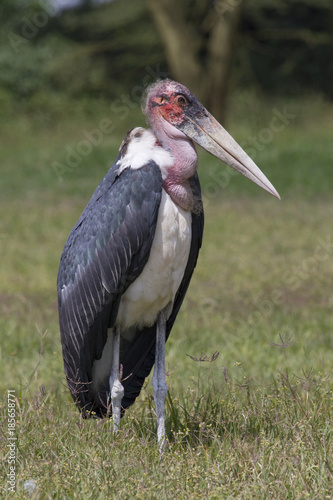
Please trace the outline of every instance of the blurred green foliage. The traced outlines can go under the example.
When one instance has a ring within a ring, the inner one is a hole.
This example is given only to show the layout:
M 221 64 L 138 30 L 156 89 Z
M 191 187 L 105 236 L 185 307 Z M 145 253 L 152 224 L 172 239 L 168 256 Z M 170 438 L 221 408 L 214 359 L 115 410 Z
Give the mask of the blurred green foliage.
M 0 7 L 1 30 L 0 39 L 0 104 L 3 112 L 7 110 L 11 99 L 22 104 L 34 99 L 38 106 L 41 100 L 47 104 L 44 96 L 50 92 L 77 98 L 92 96 L 115 98 L 127 90 L 169 74 L 161 40 L 149 14 L 145 0 L 117 0 L 100 4 L 85 2 L 78 8 L 61 10 L 56 0 L 42 0 L 29 2 L 22 0 L 2 0 Z M 318 92 L 330 100 L 333 96 L 333 66 L 331 62 L 333 13 L 333 6 L 331 0 L 257 0 L 253 2 L 245 1 L 233 71 L 233 85 L 239 87 L 252 87 L 262 92 L 296 95 L 302 92 Z M 207 25 L 234 5 L 231 1 L 218 1 L 213 4 L 208 1 L 186 0 L 188 22 L 197 35 L 199 45 L 208 33 Z
M 328 98 L 333 99 L 333 88 L 331 84 L 333 76 L 332 51 L 333 47 L 333 3 L 329 0 L 257 0 L 244 2 L 244 12 L 241 29 L 241 43 L 239 49 L 239 59 L 247 59 L 247 67 L 243 64 L 241 75 L 241 82 L 243 86 L 248 82 L 249 76 L 252 83 L 269 92 L 288 94 L 294 96 L 305 91 L 317 92 Z
M 162 50 L 161 42 L 156 43 L 157 35 L 150 20 L 143 1 L 116 2 L 92 8 L 85 7 L 60 11 L 52 10 L 49 4 L 36 3 L 24 8 L 19 2 L 4 1 L 0 6 L 0 18 L 5 20 L 2 24 L 0 58 L 0 88 L 19 98 L 27 99 L 40 92 L 50 91 L 63 93 L 75 97 L 95 96 L 114 97 L 127 88 L 131 88 L 142 81 L 147 74 L 151 76 L 151 80 L 158 76 Z

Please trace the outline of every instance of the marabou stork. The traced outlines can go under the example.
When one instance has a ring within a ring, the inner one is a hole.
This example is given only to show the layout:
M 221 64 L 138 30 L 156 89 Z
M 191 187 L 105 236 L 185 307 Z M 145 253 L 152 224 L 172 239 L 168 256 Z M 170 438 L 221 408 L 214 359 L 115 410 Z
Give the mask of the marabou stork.
M 152 381 L 156 408 L 159 448 L 163 448 L 165 439 L 164 406 L 168 388 L 165 379 L 165 345 L 186 293 L 197 259 L 202 240 L 204 217 L 197 168 L 197 154 L 192 140 L 278 198 L 278 192 L 243 150 L 185 86 L 168 79 L 156 82 L 148 88 L 143 109 L 151 128 L 147 130 L 139 127 L 133 129 L 126 135 L 115 161 L 97 188 L 66 242 L 61 258 L 58 276 L 58 298 L 61 338 L 66 378 L 73 399 L 85 416 L 113 416 L 115 432 L 119 428 L 121 415 L 136 399 L 146 378 L 155 364 Z

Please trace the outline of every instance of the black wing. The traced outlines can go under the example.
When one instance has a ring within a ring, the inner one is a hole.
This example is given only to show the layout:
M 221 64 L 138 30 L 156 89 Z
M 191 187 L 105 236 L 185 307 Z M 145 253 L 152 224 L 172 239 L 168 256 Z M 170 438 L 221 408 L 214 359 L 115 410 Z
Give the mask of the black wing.
M 97 395 L 92 394 L 91 387 L 93 362 L 101 358 L 108 331 L 115 323 L 121 296 L 132 282 L 139 276 L 148 260 L 151 246 L 155 231 L 162 190 L 162 180 L 160 169 L 153 161 L 137 170 L 126 168 L 118 175 L 116 161 L 99 185 L 77 223 L 72 230 L 64 248 L 60 263 L 58 278 L 58 300 L 60 328 L 65 372 L 69 388 L 75 402 L 85 414 L 94 409 L 99 417 L 105 413 L 109 394 L 107 390 Z

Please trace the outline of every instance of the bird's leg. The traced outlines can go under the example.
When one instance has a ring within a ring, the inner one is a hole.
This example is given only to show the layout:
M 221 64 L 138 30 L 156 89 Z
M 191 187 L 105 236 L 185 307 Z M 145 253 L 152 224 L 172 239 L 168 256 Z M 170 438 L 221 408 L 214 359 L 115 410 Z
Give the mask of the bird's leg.
M 165 412 L 164 408 L 165 404 L 165 398 L 167 397 L 168 389 L 165 378 L 165 354 L 166 332 L 166 308 L 159 313 L 157 323 L 156 340 L 155 363 L 154 372 L 152 381 L 157 418 L 157 431 L 159 450 L 162 454 L 165 444 Z
M 113 432 L 116 434 L 120 427 L 121 407 L 121 402 L 124 395 L 124 388 L 120 381 L 120 365 L 119 361 L 120 351 L 120 330 L 119 326 L 115 326 L 113 330 L 113 347 L 112 352 L 113 356 L 111 374 L 110 373 L 109 383 L 111 394 L 112 408 L 113 424 L 114 422 Z

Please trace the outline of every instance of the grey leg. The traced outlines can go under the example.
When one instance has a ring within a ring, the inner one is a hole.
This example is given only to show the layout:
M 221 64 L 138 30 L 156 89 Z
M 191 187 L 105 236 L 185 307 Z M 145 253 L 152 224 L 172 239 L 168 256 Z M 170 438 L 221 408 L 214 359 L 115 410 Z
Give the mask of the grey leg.
M 109 380 L 110 392 L 111 390 L 112 409 L 113 422 L 114 424 L 113 431 L 116 435 L 120 427 L 121 405 L 121 401 L 124 395 L 124 389 L 120 381 L 120 366 L 119 362 L 120 346 L 120 331 L 119 326 L 115 326 L 113 330 L 113 340 L 112 353 L 113 357 L 112 364 L 112 368 Z
M 157 418 L 157 431 L 159 450 L 162 454 L 165 444 L 165 412 L 164 408 L 165 404 L 165 398 L 167 397 L 168 389 L 165 378 L 165 353 L 166 331 L 166 308 L 160 312 L 157 323 L 156 343 L 155 362 L 154 374 L 152 380 Z

